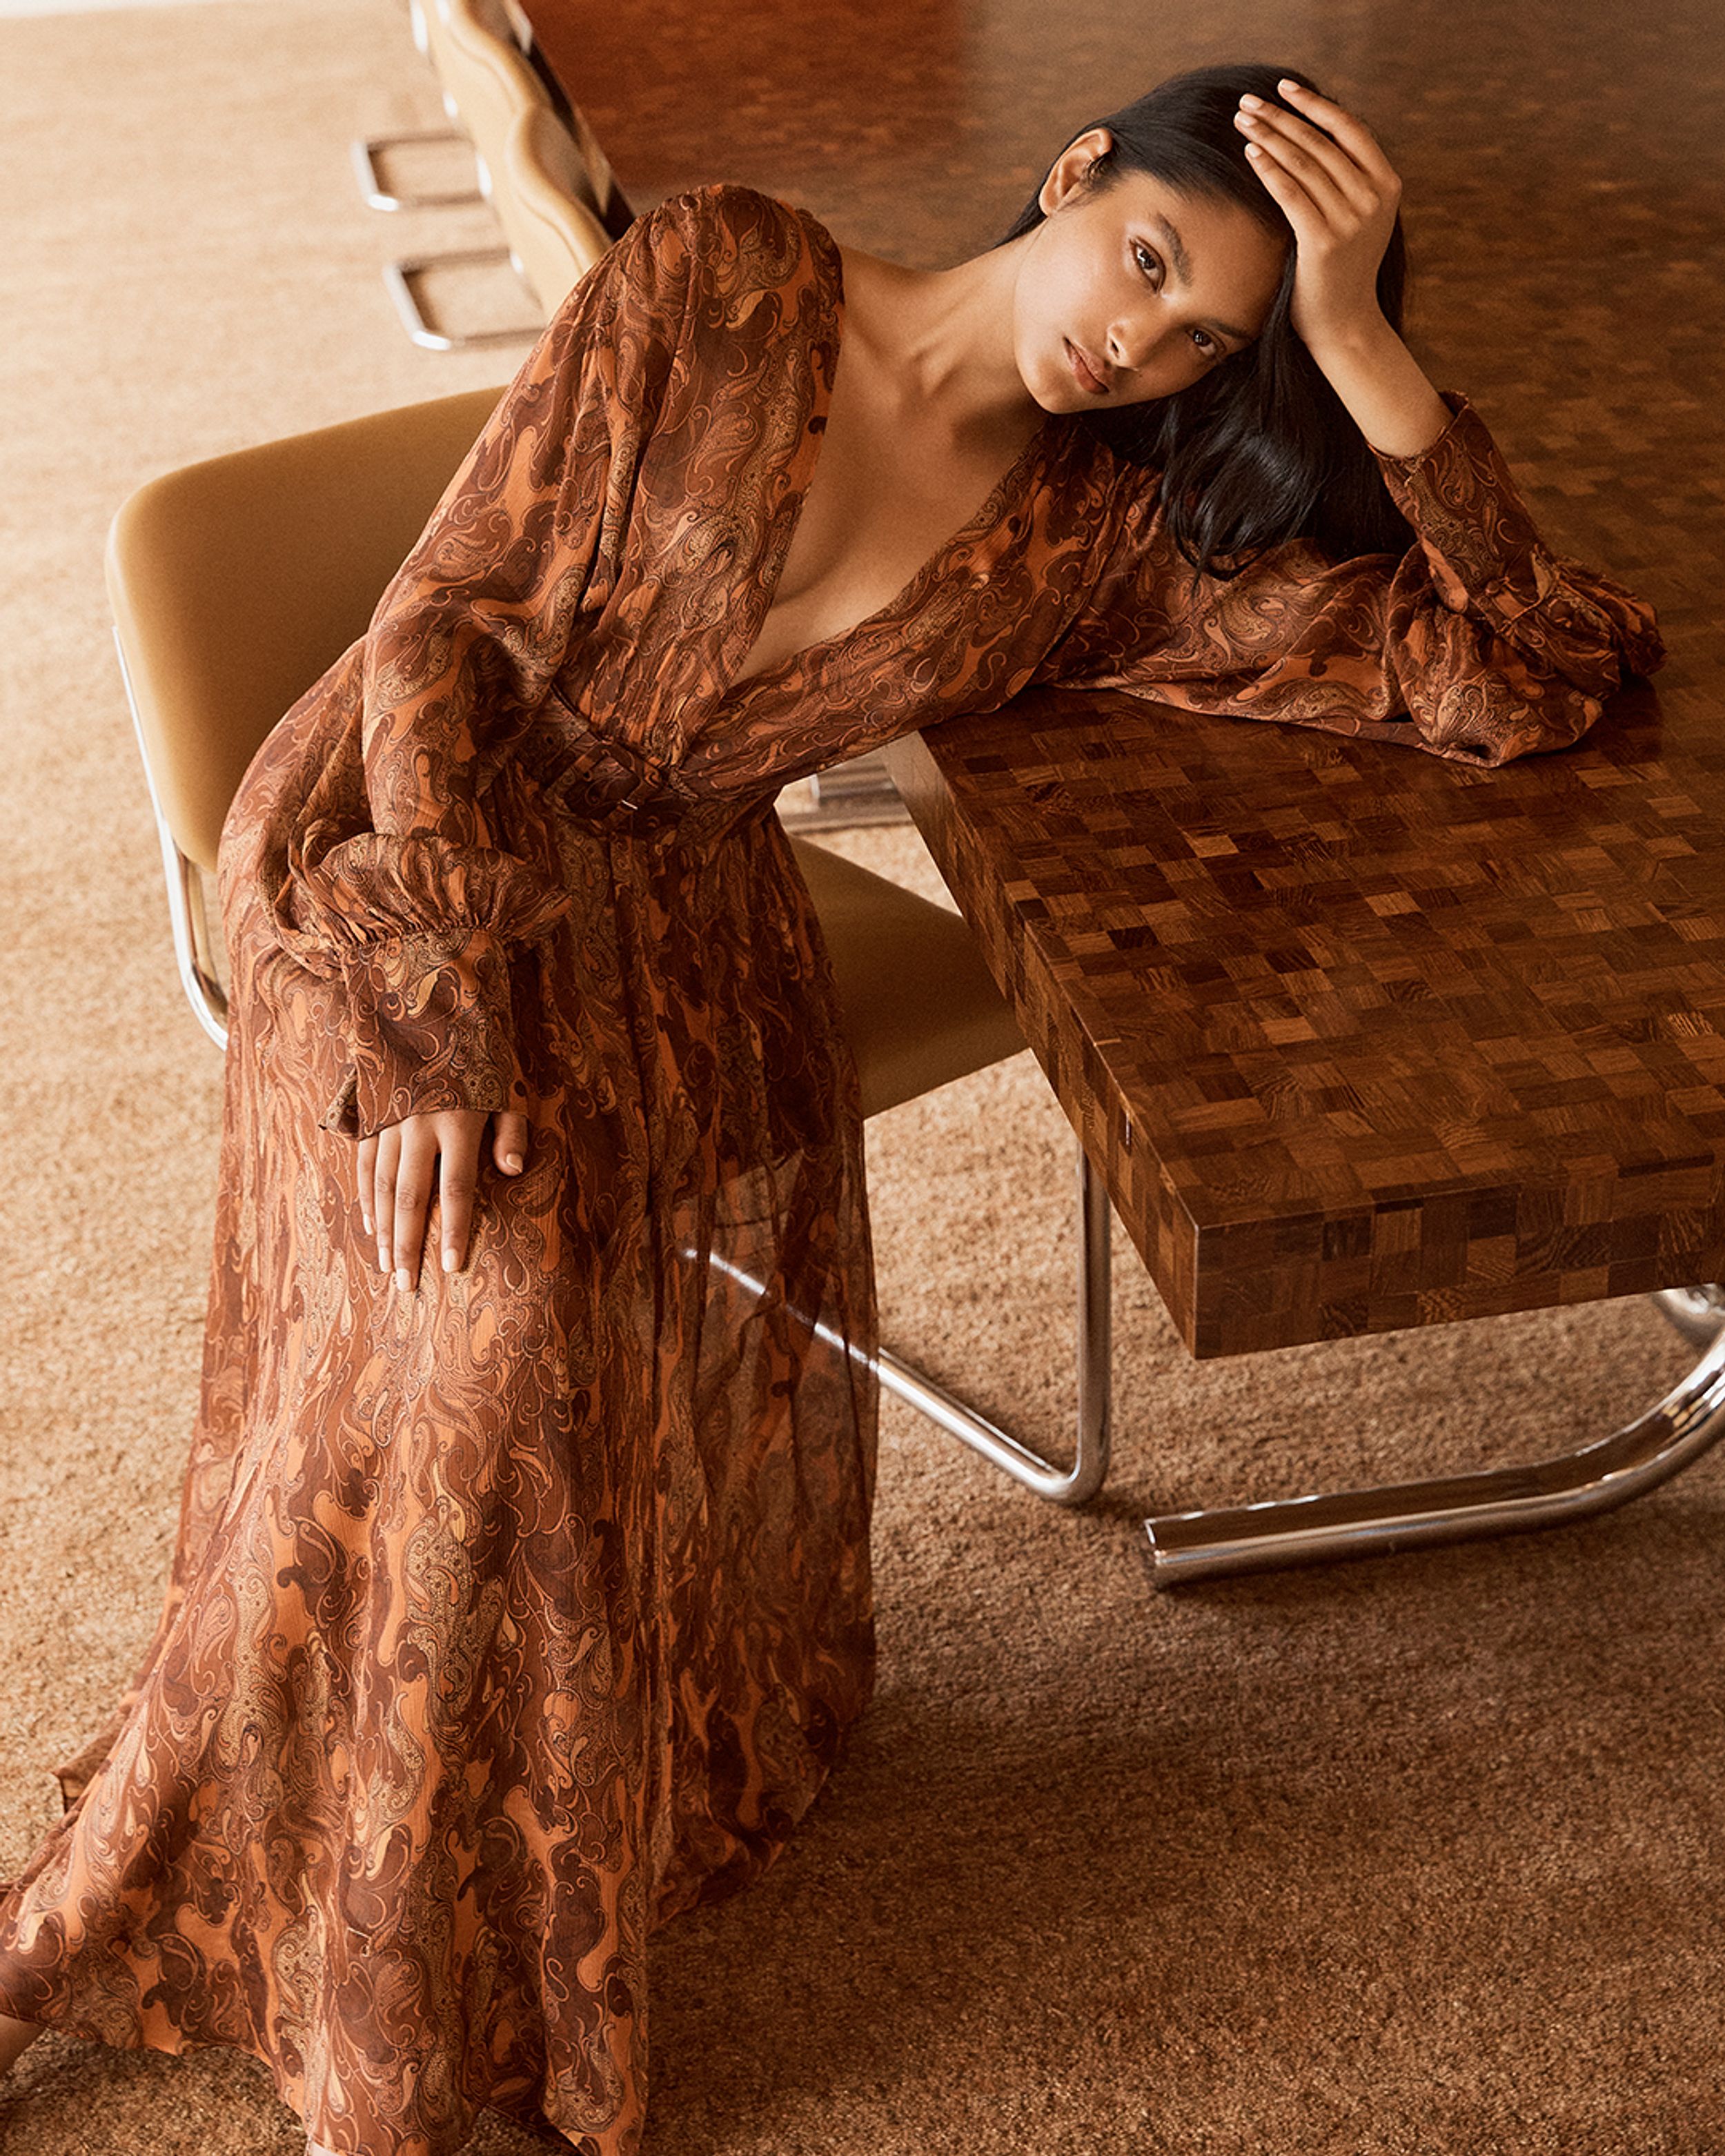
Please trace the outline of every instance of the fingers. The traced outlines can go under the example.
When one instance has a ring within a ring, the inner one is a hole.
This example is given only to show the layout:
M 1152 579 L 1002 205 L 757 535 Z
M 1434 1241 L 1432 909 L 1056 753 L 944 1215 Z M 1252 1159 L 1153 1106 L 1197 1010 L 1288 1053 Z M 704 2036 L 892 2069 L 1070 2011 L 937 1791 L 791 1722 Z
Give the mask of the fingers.
M 357 1193 L 364 1232 L 369 1236 L 374 1233 L 375 1208 L 373 1196 L 377 1139 L 375 1136 L 361 1140 L 357 1149 L 356 1172 Z
M 530 1127 L 526 1116 L 514 1111 L 499 1111 L 495 1117 L 492 1152 L 495 1166 L 510 1175 L 520 1174 L 525 1168 Z
M 482 1138 L 490 1116 L 483 1111 L 450 1110 L 408 1117 L 360 1142 L 361 1210 L 368 1233 L 376 1232 L 377 1265 L 402 1289 L 417 1286 L 433 1189 L 439 1195 L 439 1264 L 444 1273 L 459 1270 L 466 1262 L 476 1199 Z M 493 1152 L 498 1168 L 513 1177 L 525 1166 L 530 1127 L 525 1116 L 505 1111 L 497 1116 Z
M 414 1116 L 400 1127 L 402 1137 L 393 1199 L 393 1270 L 396 1287 L 408 1290 L 416 1285 L 438 1151 L 434 1118 Z
M 485 1118 L 454 1112 L 436 1117 L 439 1144 L 439 1175 L 440 1201 L 440 1264 L 444 1273 L 455 1271 L 465 1263 L 475 1202 L 480 1151 Z
M 1266 171 L 1272 160 L 1294 177 L 1324 214 L 1332 221 L 1348 215 L 1365 218 L 1399 197 L 1399 182 L 1367 131 L 1339 108 L 1308 95 L 1304 101 L 1347 121 L 1362 150 L 1369 149 L 1369 158 L 1363 157 L 1342 139 L 1340 124 L 1333 133 L 1272 103 L 1248 95 L 1242 98 L 1235 121 L 1260 155 L 1253 162 Z M 1297 86 L 1283 85 L 1291 94 Z
M 1356 214 L 1353 208 L 1313 163 L 1286 144 L 1255 140 L 1247 143 L 1246 154 L 1261 180 L 1295 224 L 1296 238 L 1306 238 L 1301 228 L 1301 213 L 1314 213 L 1321 227 L 1335 226 Z M 1244 131 L 1255 131 L 1257 124 L 1244 115 L 1239 121 Z
M 1248 136 L 1248 154 L 1262 172 L 1276 167 L 1296 180 L 1321 212 L 1332 222 L 1341 218 L 1368 214 L 1379 197 L 1357 165 L 1334 142 L 1319 136 L 1317 130 L 1254 99 L 1245 99 L 1235 118 L 1237 127 Z
M 1335 141 L 1378 185 L 1394 184 L 1399 190 L 1399 180 L 1369 128 L 1348 109 L 1285 77 L 1277 85 L 1279 94 L 1291 107 Z
M 373 1163 L 372 1209 L 379 1270 L 387 1275 L 393 1270 L 394 1249 L 395 1194 L 403 1125 L 387 1127 L 376 1135 Z

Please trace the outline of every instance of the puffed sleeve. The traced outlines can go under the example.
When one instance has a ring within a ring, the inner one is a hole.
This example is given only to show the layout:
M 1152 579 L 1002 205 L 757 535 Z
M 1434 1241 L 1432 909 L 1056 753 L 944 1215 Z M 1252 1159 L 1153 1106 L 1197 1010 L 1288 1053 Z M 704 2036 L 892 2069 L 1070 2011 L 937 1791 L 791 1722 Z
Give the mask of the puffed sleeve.
M 501 762 L 546 698 L 628 516 L 631 485 L 672 362 L 688 281 L 687 226 L 670 204 L 638 222 L 572 290 L 516 375 L 377 608 L 367 634 L 301 702 L 325 706 L 321 760 L 283 830 L 270 900 L 281 943 L 304 963 L 343 985 L 349 1060 L 345 1081 L 321 1117 L 323 1127 L 359 1139 L 411 1114 L 457 1107 L 493 1111 L 522 1101 L 510 998 L 514 953 L 553 927 L 570 908 L 550 860 L 522 858 L 494 825 L 490 789 Z
M 1199 576 L 1180 562 L 1158 512 L 1130 515 L 1090 605 L 1057 652 L 1057 678 L 1075 685 L 1120 687 L 1194 710 L 1297 723 L 1413 743 L 1441 756 L 1484 766 L 1570 745 L 1587 731 L 1627 673 L 1651 673 L 1664 654 L 1651 608 L 1598 572 L 1551 552 L 1542 541 L 1486 425 L 1464 398 L 1445 393 L 1452 418 L 1435 443 L 1415 458 L 1378 457 L 1384 480 L 1417 542 L 1401 558 L 1381 553 L 1337 562 L 1303 541 L 1285 544 L 1232 580 Z

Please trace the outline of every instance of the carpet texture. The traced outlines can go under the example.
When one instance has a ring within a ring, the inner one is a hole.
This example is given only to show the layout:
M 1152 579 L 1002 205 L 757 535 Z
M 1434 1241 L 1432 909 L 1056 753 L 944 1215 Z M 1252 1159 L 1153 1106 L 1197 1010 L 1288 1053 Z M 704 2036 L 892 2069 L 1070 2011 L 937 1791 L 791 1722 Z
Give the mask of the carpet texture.
M 1656 1311 L 1638 1301 L 1195 1367 L 1176 1342 L 1134 1257 L 1117 1264 L 1119 1433 L 1110 1491 L 1080 1516 L 1045 1508 L 924 1422 L 886 1404 L 878 1521 L 881 1686 L 842 1768 L 785 1857 L 750 1895 L 676 1922 L 655 1946 L 650 2156 L 1071 2156 L 1122 2149 L 1169 2156 L 1712 2156 L 1725 2148 L 1725 2076 L 1715 1992 L 1725 1931 L 1713 1879 L 1722 1747 L 1717 1614 L 1725 1570 L 1725 1459 L 1601 1522 L 1532 1537 L 1153 1595 L 1141 1556 L 1142 1513 L 1529 1457 L 1605 1432 L 1671 1383 L 1690 1358 Z M 0 140 L 7 201 L 0 400 L 6 446 L 3 887 L 13 967 L 3 1007 L 7 1281 L 0 1353 L 0 1873 L 15 1871 L 59 1810 L 50 1768 L 102 1720 L 145 1644 L 164 1585 L 198 1362 L 218 1113 L 218 1058 L 193 1023 L 173 974 L 155 836 L 109 639 L 100 555 L 108 516 L 150 473 L 246 442 L 507 376 L 525 346 L 436 358 L 413 349 L 391 317 L 377 271 L 391 251 L 485 243 L 484 210 L 382 218 L 359 203 L 345 161 L 352 132 L 435 121 L 436 98 L 392 0 L 242 3 L 0 23 Z M 1026 1055 L 870 1126 L 871 1183 L 887 1340 L 1033 1441 L 1057 1447 L 1070 1411 L 1071 1142 Z M 258 2062 L 236 2052 L 122 2053 L 49 2033 L 0 2088 L 6 2156 L 298 2156 L 304 2138 Z M 843 851 L 938 896 L 921 841 L 901 827 L 833 839 Z M 640 198 L 698 180 L 774 175 L 659 167 Z M 473 2148 L 511 2156 L 540 2145 L 489 2118 Z M 811 191 L 845 237 L 886 249 L 883 208 L 860 230 Z M 481 312 L 520 303 L 491 287 L 456 296 Z

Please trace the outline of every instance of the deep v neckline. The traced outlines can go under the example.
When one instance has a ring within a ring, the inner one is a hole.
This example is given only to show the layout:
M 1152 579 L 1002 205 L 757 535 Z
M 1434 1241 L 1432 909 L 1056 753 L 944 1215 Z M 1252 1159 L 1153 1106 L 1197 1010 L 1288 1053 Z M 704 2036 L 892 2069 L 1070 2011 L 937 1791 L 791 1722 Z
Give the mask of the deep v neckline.
M 838 244 L 820 222 L 804 211 L 805 222 L 826 259 L 828 297 L 825 341 L 831 345 L 832 362 L 824 371 L 818 363 L 819 341 L 811 354 L 812 391 L 809 409 L 783 474 L 784 501 L 791 506 L 788 516 L 773 521 L 783 527 L 779 542 L 770 549 L 749 584 L 759 603 L 743 610 L 742 623 L 732 652 L 722 701 L 794 674 L 807 674 L 849 641 L 901 614 L 911 614 L 951 556 L 967 543 L 1001 526 L 1008 503 L 1049 440 L 1055 416 L 1048 413 L 974 511 L 934 550 L 904 585 L 880 607 L 837 633 L 810 643 L 747 678 L 739 673 L 761 640 L 801 521 L 822 452 L 844 341 L 845 312 L 843 258 Z

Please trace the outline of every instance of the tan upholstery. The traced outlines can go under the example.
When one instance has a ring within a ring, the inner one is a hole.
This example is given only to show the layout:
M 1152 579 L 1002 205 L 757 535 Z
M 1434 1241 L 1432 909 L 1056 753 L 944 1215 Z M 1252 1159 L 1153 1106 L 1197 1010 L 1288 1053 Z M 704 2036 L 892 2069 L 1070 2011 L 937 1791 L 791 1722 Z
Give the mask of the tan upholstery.
M 612 242 L 586 198 L 586 169 L 574 138 L 547 105 L 535 104 L 519 114 L 503 145 L 501 163 L 492 172 L 492 203 L 518 267 L 549 316 Z
M 190 465 L 147 483 L 121 508 L 108 546 L 108 584 L 144 752 L 167 834 L 181 855 L 210 873 L 228 804 L 249 762 L 277 720 L 367 627 L 379 597 L 416 540 L 500 393 L 488 389 L 390 411 Z M 792 840 L 831 953 L 845 1025 L 860 1073 L 865 1113 L 872 1114 L 1015 1052 L 1023 1044 L 961 917 L 803 839 Z
M 141 736 L 163 813 L 180 850 L 202 870 L 213 872 L 222 823 L 244 768 L 275 722 L 367 626 L 378 597 L 411 547 L 501 392 L 490 388 L 419 403 L 246 449 L 172 471 L 146 484 L 125 503 L 112 524 L 107 550 L 108 587 Z
M 963 918 L 808 840 L 793 836 L 791 843 L 810 893 L 832 961 L 846 1033 L 860 1072 L 864 1116 L 871 1116 L 1018 1052 L 1025 1045 Z
M 611 243 L 598 211 L 613 182 L 601 156 L 599 174 L 591 171 L 581 142 L 552 109 L 540 79 L 514 41 L 507 20 L 492 0 L 430 0 L 438 24 L 432 47 L 436 64 L 474 144 L 482 182 L 516 265 L 549 316 Z

